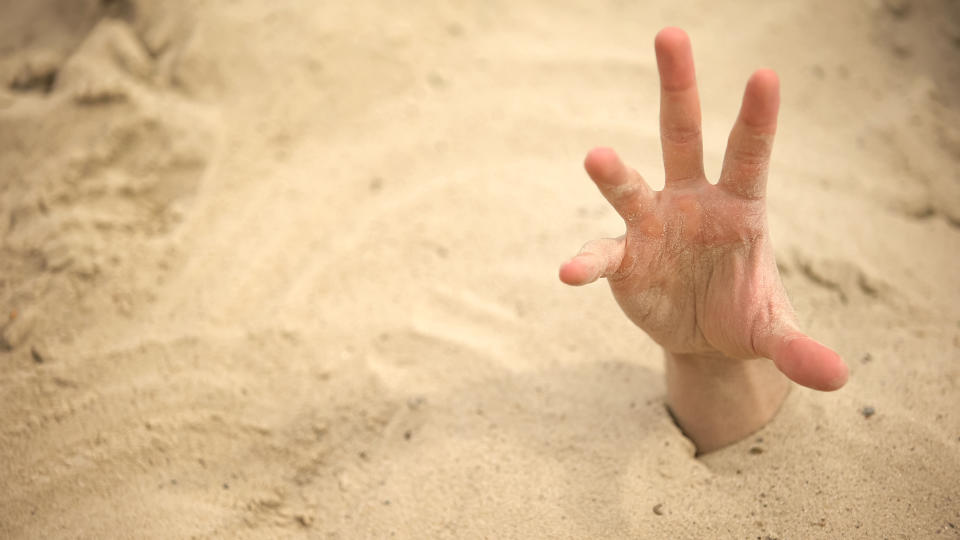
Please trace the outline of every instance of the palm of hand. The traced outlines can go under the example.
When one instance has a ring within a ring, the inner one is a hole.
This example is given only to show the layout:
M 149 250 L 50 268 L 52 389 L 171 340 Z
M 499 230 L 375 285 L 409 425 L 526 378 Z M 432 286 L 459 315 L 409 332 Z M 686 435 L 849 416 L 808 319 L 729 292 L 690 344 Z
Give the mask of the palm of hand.
M 792 312 L 779 278 L 770 247 L 762 202 L 738 198 L 702 180 L 683 187 L 674 187 L 655 194 L 638 209 L 637 217 L 627 221 L 627 231 L 623 238 L 624 255 L 619 268 L 608 279 L 615 298 L 629 318 L 669 352 L 681 354 L 716 354 L 732 358 L 748 358 L 760 356 L 753 341 L 774 325 L 793 325 Z
M 715 356 L 726 359 L 769 358 L 789 377 L 800 384 L 823 390 L 837 389 L 845 383 L 848 372 L 839 355 L 799 331 L 775 264 L 765 216 L 765 185 L 779 102 L 779 85 L 775 72 L 758 70 L 748 82 L 741 110 L 729 140 L 720 181 L 710 185 L 703 172 L 699 106 L 690 43 L 683 32 L 662 31 L 655 45 L 661 82 L 661 133 L 666 179 L 664 191 L 653 192 L 639 174 L 624 165 L 611 149 L 595 148 L 585 159 L 585 168 L 606 199 L 624 219 L 628 230 L 621 238 L 593 240 L 559 269 L 562 282 L 579 286 L 606 276 L 618 303 L 630 319 L 670 353 Z

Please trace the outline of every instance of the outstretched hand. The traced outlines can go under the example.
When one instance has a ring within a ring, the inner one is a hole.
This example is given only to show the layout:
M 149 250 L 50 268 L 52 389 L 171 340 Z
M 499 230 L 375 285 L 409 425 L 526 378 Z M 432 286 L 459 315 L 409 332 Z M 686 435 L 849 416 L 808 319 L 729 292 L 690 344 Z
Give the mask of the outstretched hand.
M 772 70 L 758 70 L 748 80 L 740 112 L 729 138 L 719 182 L 711 185 L 704 175 L 699 103 L 690 41 L 682 30 L 668 27 L 657 35 L 655 46 L 661 84 L 660 123 L 666 187 L 654 192 L 636 171 L 624 165 L 613 149 L 595 148 L 586 157 L 585 168 L 605 198 L 625 221 L 626 233 L 619 238 L 595 240 L 586 244 L 580 253 L 560 266 L 560 280 L 571 285 L 583 285 L 606 277 L 616 299 L 627 316 L 670 354 L 715 357 L 718 363 L 762 357 L 772 359 L 778 369 L 795 382 L 819 390 L 836 390 L 847 382 L 847 368 L 839 355 L 801 332 L 778 274 L 766 219 L 766 182 L 779 105 L 779 80 Z

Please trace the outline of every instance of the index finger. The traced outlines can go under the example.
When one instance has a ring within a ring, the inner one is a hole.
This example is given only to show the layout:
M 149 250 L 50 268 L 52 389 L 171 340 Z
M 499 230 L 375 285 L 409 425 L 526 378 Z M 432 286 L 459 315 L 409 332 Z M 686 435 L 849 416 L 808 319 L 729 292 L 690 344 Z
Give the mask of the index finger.
M 665 28 L 658 33 L 655 39 L 655 48 L 661 85 L 660 116 L 661 139 L 667 186 L 672 182 L 704 177 L 700 107 L 690 40 L 686 33 L 678 28 Z

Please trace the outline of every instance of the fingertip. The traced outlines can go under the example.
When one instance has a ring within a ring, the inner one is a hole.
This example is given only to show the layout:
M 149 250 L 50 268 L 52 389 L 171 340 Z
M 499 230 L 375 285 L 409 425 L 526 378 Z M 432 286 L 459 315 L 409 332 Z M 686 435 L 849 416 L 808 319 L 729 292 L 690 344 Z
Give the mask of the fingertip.
M 746 91 L 747 96 L 752 98 L 758 102 L 766 105 L 768 109 L 779 104 L 779 94 L 780 82 L 777 73 L 771 69 L 761 69 L 754 72 L 749 79 L 747 84 Z
M 837 375 L 832 379 L 827 381 L 827 383 L 822 390 L 827 391 L 835 391 L 841 389 L 849 381 L 849 369 L 845 362 L 840 358 L 839 365 L 843 367 L 837 370 Z
M 655 38 L 654 44 L 661 84 L 664 89 L 672 91 L 686 90 L 695 84 L 695 72 L 693 64 L 692 47 L 689 37 L 686 32 L 679 28 L 667 27 L 660 31 Z
M 618 159 L 618 157 L 614 149 L 610 147 L 598 146 L 590 150 L 587 154 L 584 160 L 584 166 L 588 171 L 597 165 Z
M 621 173 L 623 165 L 618 155 L 612 148 L 606 147 L 598 147 L 591 150 L 587 155 L 584 161 L 584 168 L 592 179 L 597 182 L 601 182 L 607 184 L 617 185 L 628 181 Z
M 742 121 L 752 127 L 771 132 L 775 130 L 780 99 L 779 95 L 780 79 L 773 69 L 761 69 L 754 72 L 749 79 L 745 90 L 741 114 Z
M 849 368 L 840 355 L 831 349 L 823 347 L 832 354 L 833 358 L 830 363 L 831 369 L 828 375 L 824 380 L 825 384 L 821 389 L 825 391 L 833 391 L 838 390 L 846 384 L 849 378 Z
M 755 71 L 751 76 L 748 84 L 759 85 L 767 88 L 771 88 L 775 90 L 779 88 L 779 78 L 775 70 L 768 68 L 762 68 Z
M 683 29 L 676 27 L 665 27 L 656 34 L 654 42 L 655 48 L 658 52 L 669 50 L 674 47 L 683 45 L 690 42 L 689 36 Z
M 568 285 L 578 285 L 576 280 L 576 276 L 570 267 L 570 261 L 566 261 L 559 266 L 558 276 L 561 282 Z
M 831 349 L 807 337 L 805 340 L 796 340 L 794 354 L 800 356 L 806 356 L 810 366 L 804 375 L 807 383 L 800 383 L 813 389 L 823 391 L 836 391 L 845 385 L 849 377 L 848 367 L 840 355 Z
M 773 360 L 781 371 L 792 380 L 804 386 L 821 391 L 836 391 L 845 385 L 849 376 L 848 367 L 839 354 L 827 347 L 806 336 L 801 336 L 788 339 L 783 342 L 774 355 Z
M 595 270 L 583 261 L 581 256 L 577 256 L 561 264 L 558 274 L 560 281 L 568 285 L 575 286 L 579 286 L 587 284 L 595 280 Z

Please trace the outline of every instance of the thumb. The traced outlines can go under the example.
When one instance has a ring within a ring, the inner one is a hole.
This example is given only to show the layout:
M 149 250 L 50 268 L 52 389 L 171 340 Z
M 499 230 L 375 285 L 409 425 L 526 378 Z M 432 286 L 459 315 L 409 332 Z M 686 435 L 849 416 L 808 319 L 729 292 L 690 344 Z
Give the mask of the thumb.
M 769 335 L 761 344 L 759 351 L 762 355 L 772 359 L 779 370 L 796 383 L 816 390 L 831 391 L 839 389 L 848 381 L 848 367 L 838 353 L 800 332 L 791 329 Z
M 609 238 L 597 239 L 585 244 L 578 254 L 562 264 L 559 270 L 560 280 L 567 284 L 576 286 L 588 284 L 602 277 L 608 277 L 614 274 L 620 266 L 624 257 L 625 243 L 625 235 L 615 239 Z

